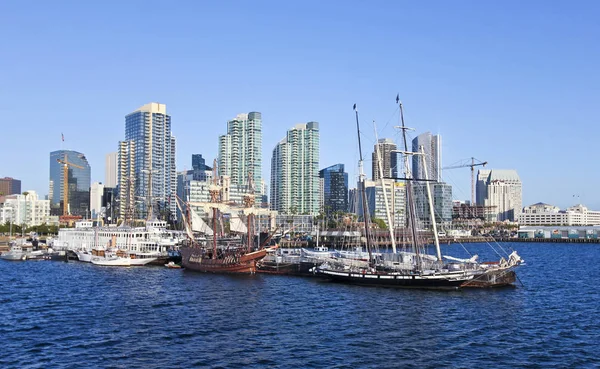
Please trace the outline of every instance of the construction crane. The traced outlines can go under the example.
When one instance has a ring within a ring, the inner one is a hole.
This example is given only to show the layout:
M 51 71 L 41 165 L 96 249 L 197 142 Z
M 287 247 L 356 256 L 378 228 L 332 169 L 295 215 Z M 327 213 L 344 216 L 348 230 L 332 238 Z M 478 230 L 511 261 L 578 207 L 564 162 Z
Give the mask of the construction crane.
M 64 155 L 64 159 L 57 159 L 58 162 L 63 165 L 63 216 L 68 215 L 68 197 L 69 189 L 68 191 L 69 186 L 68 181 L 68 171 L 69 167 L 72 167 L 80 169 L 84 169 L 82 166 L 69 162 L 66 152 Z
M 471 168 L 471 205 L 475 205 L 475 179 L 474 168 L 477 166 L 485 166 L 488 162 L 483 162 L 473 157 L 469 159 L 464 160 L 458 164 L 442 168 L 442 170 L 469 167 Z

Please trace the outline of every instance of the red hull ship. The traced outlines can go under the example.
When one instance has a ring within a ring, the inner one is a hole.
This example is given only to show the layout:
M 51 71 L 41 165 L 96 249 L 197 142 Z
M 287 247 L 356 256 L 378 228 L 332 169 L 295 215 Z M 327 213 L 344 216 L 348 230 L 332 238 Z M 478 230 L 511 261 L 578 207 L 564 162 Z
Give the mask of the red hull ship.
M 225 251 L 217 256 L 217 258 L 212 258 L 212 256 L 205 248 L 199 247 L 184 247 L 180 250 L 182 258 L 182 265 L 187 269 L 200 272 L 209 273 L 256 274 L 256 263 L 263 258 L 267 253 L 267 249 L 263 249 L 247 253 L 245 249 L 240 249 L 232 251 Z

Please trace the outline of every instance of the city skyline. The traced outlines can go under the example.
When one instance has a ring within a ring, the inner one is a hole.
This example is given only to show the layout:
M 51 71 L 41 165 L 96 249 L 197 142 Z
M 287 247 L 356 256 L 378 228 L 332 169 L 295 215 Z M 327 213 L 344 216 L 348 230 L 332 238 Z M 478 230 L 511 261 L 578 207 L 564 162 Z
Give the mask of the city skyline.
M 379 137 L 393 137 L 400 148 L 393 126 L 398 124 L 394 99 L 398 92 L 405 106 L 406 126 L 443 135 L 444 167 L 473 156 L 494 167 L 517 169 L 523 184 L 523 204 L 546 202 L 565 208 L 579 201 L 594 209 L 600 208 L 594 189 L 600 175 L 563 153 L 558 146 L 567 125 L 568 135 L 578 140 L 577 156 L 594 157 L 597 128 L 594 111 L 599 76 L 594 72 L 600 56 L 593 45 L 600 32 L 595 18 L 600 5 L 582 1 L 571 7 L 539 2 L 503 4 L 471 2 L 452 4 L 389 3 L 385 6 L 362 3 L 344 6 L 306 2 L 289 11 L 273 4 L 240 4 L 232 9 L 225 4 L 198 4 L 184 1 L 178 6 L 161 6 L 161 14 L 133 5 L 108 2 L 101 7 L 94 3 L 42 4 L 31 9 L 18 1 L 1 5 L 7 17 L 0 27 L 6 34 L 20 30 L 6 41 L 5 50 L 13 56 L 0 61 L 3 71 L 0 108 L 7 124 L 3 126 L 4 137 L 22 137 L 26 127 L 28 145 L 15 138 L 2 144 L 2 153 L 26 159 L 4 163 L 1 175 L 20 179 L 24 190 L 31 189 L 46 195 L 47 152 L 69 148 L 86 154 L 92 168 L 92 182 L 103 182 L 103 160 L 122 137 L 122 116 L 151 100 L 167 104 L 178 123 L 173 133 L 178 139 L 177 170 L 189 168 L 189 156 L 201 147 L 209 163 L 217 156 L 219 126 L 240 111 L 260 111 L 263 115 L 263 163 L 269 163 L 270 149 L 277 143 L 286 127 L 313 119 L 320 122 L 321 167 L 344 162 L 352 184 L 356 182 L 357 147 L 352 103 L 359 104 L 364 150 L 377 141 L 368 123 L 375 119 Z M 468 169 L 443 172 L 444 180 L 453 186 L 454 199 L 469 199 L 470 174 Z M 152 38 L 170 50 L 153 58 L 137 58 L 127 52 L 133 43 Z M 261 21 L 244 33 L 218 26 L 231 17 L 260 17 Z M 565 181 L 560 167 L 578 174 L 578 181 Z M 206 14 L 206 22 L 193 22 L 194 14 Z M 151 29 L 144 25 L 153 20 L 165 26 Z M 269 167 L 263 164 L 262 176 L 269 183 Z M 131 12 L 142 12 L 143 18 L 127 19 Z M 232 50 L 248 59 L 231 58 Z M 370 173 L 370 160 L 365 160 L 365 173 Z

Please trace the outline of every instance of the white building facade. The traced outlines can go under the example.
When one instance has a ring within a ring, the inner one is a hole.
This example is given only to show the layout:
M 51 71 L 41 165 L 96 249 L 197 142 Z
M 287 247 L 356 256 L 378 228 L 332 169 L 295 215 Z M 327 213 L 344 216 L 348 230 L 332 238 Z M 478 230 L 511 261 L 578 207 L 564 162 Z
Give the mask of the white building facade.
M 518 221 L 520 225 L 529 226 L 587 226 L 600 225 L 600 211 L 591 211 L 586 206 L 579 204 L 568 208 L 564 211 L 555 206 L 542 203 L 537 203 L 524 208 L 522 213 L 518 217 Z
M 233 119 L 227 122 L 227 134 L 219 136 L 219 143 L 218 174 L 222 176 L 228 176 L 232 184 L 241 185 L 247 185 L 248 175 L 251 172 L 257 196 L 260 195 L 262 179 L 262 116 L 260 112 L 251 112 L 249 113 L 239 114 Z
M 106 155 L 105 160 L 105 175 L 104 186 L 107 187 L 114 188 L 117 186 L 118 172 L 118 167 L 117 163 L 118 157 L 118 152 L 113 152 Z
M 102 206 L 102 198 L 104 190 L 105 185 L 99 182 L 93 182 L 90 188 L 90 203 L 91 219 L 95 219 L 102 216 L 101 214 Z
M 44 224 L 50 225 L 52 223 L 50 215 L 50 200 L 46 200 L 40 199 L 35 191 L 30 190 L 22 194 L 5 196 L 3 203 L 0 203 L 0 223 L 4 224 L 8 222 L 28 227 L 37 226 Z
M 298 124 L 287 132 L 286 137 L 277 144 L 273 151 L 271 162 L 271 183 L 270 208 L 284 214 L 301 214 L 316 215 L 320 212 L 319 203 L 319 122 L 309 122 L 305 124 Z
M 502 170 L 493 169 L 489 170 L 479 170 L 477 180 L 477 205 L 491 206 L 495 207 L 496 217 L 496 221 L 516 221 L 519 215 L 522 211 L 522 184 L 520 178 L 515 170 Z

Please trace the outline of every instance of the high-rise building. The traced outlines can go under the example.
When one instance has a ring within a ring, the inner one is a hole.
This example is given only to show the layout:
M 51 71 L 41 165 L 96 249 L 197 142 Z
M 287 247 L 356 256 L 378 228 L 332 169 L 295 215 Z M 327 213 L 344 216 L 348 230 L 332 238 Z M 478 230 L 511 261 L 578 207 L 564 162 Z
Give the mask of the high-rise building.
M 118 211 L 118 218 L 124 220 L 130 220 L 134 218 L 135 206 L 135 199 L 136 157 L 136 145 L 134 141 L 119 141 L 118 162 L 118 198 L 119 202 Z
M 387 226 L 393 228 L 404 227 L 405 223 L 406 196 L 405 184 L 402 182 L 397 182 L 392 179 L 385 179 L 382 181 L 365 181 L 365 189 L 368 206 L 368 212 L 371 218 L 377 218 L 383 220 Z M 362 198 L 358 190 L 352 189 L 351 209 L 357 215 L 359 220 L 363 221 L 362 206 Z M 392 225 L 389 224 L 388 215 L 387 209 L 389 210 Z M 386 207 L 386 198 L 387 196 L 387 208 Z M 360 183 L 357 187 L 360 188 Z
M 397 150 L 397 146 L 391 139 L 387 138 L 383 138 L 378 140 L 374 147 L 374 150 L 372 154 L 372 178 L 375 182 L 381 178 L 380 173 L 379 162 L 381 157 L 381 162 L 383 173 L 384 178 L 390 178 L 392 175 L 392 161 L 393 151 Z
M 322 191 L 323 193 L 322 208 L 326 214 L 331 214 L 337 212 L 348 212 L 348 174 L 344 170 L 344 164 L 337 164 L 323 169 L 319 171 L 319 176 L 322 181 Z
M 428 179 L 434 181 L 441 182 L 441 135 L 433 135 L 429 132 L 426 132 L 413 139 L 412 144 L 412 152 L 420 152 L 420 148 L 423 147 L 428 173 Z M 412 172 L 412 178 L 425 179 L 425 175 L 421 155 L 413 155 Z
M 503 221 L 505 220 L 516 221 L 519 215 L 522 211 L 522 184 L 520 178 L 515 170 L 502 170 L 493 169 L 489 170 L 479 170 L 477 180 L 477 204 L 489 207 L 495 207 L 497 221 Z
M 285 214 L 304 214 L 315 215 L 319 213 L 319 124 L 315 122 L 309 122 L 305 124 L 298 124 L 287 132 L 286 137 L 277 144 L 273 151 L 271 163 L 271 183 L 270 208 Z
M 175 139 L 171 133 L 171 117 L 166 113 L 166 104 L 150 103 L 125 116 L 125 141 L 131 141 L 135 143 L 134 170 L 135 196 L 141 200 L 136 202 L 136 212 L 135 217 L 144 218 L 158 215 L 163 218 L 175 214 L 176 209 L 175 194 L 177 181 L 175 163 Z M 119 179 L 120 185 L 123 179 Z
M 21 192 L 21 181 L 10 177 L 6 177 L 4 178 L 0 178 L 0 196 L 4 196 L 14 194 L 20 194 Z
M 452 198 L 452 186 L 443 182 L 430 182 L 429 185 L 432 198 L 436 224 L 439 226 L 443 226 L 449 224 L 452 220 L 453 203 Z M 429 202 L 426 185 L 426 183 L 421 182 L 412 184 L 415 202 L 416 216 L 422 226 L 429 229 L 431 226 L 431 220 Z
M 97 182 L 93 182 L 90 188 L 90 203 L 91 219 L 96 219 L 101 216 L 103 216 L 102 211 L 102 199 L 104 192 L 104 184 Z
M 192 154 L 192 170 L 199 170 L 203 171 L 207 169 L 206 167 L 205 160 L 202 156 L 201 154 Z
M 107 154 L 105 158 L 105 175 L 104 186 L 113 188 L 117 186 L 118 172 L 118 164 L 117 166 L 118 152 L 112 152 Z
M 227 133 L 219 137 L 218 175 L 222 176 L 225 175 L 229 177 L 233 185 L 243 185 L 247 184 L 248 173 L 252 173 L 253 181 L 256 191 L 258 200 L 262 174 L 262 118 L 260 112 L 251 112 L 249 113 L 239 114 L 233 119 L 227 122 Z
M 52 215 L 63 215 L 63 207 L 64 165 L 58 161 L 66 161 L 77 166 L 68 166 L 68 204 L 67 209 L 69 214 L 74 215 L 81 216 L 85 218 L 89 217 L 90 205 L 89 201 L 90 199 L 91 169 L 84 154 L 76 151 L 66 150 L 58 150 L 50 153 L 49 197 Z

